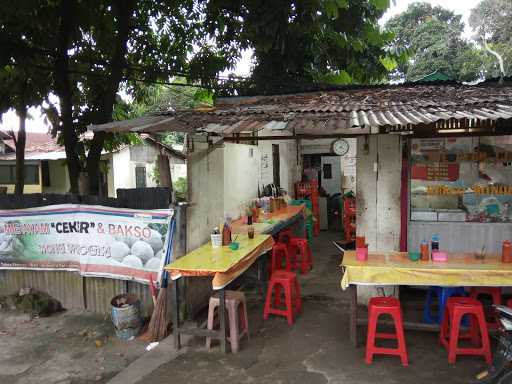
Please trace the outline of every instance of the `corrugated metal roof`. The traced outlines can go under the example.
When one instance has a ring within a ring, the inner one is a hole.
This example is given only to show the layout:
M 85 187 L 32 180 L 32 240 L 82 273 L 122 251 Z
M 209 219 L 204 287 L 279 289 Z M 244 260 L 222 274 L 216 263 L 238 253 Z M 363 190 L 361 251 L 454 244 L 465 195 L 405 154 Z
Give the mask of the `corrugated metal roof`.
M 224 98 L 218 99 L 214 108 L 198 111 L 190 110 L 162 112 L 158 115 L 148 116 L 147 120 L 131 121 L 94 127 L 93 130 L 125 130 L 138 131 L 159 129 L 192 132 L 206 132 L 220 135 L 229 136 L 235 133 L 257 131 L 266 128 L 272 130 L 287 130 L 296 134 L 311 135 L 324 135 L 329 134 L 354 135 L 391 132 L 416 131 L 428 128 L 462 128 L 469 129 L 480 126 L 493 127 L 503 126 L 505 120 L 509 128 L 512 121 L 512 81 L 499 86 L 496 82 L 485 82 L 477 85 L 468 85 L 453 83 L 431 84 L 410 84 L 387 86 L 362 87 L 284 95 Z

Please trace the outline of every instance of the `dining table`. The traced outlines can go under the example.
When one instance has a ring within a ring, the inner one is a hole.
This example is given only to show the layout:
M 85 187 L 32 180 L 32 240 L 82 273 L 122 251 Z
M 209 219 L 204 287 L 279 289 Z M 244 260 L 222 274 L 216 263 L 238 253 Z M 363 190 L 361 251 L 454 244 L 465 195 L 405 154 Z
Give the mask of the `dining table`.
M 512 287 L 512 263 L 503 263 L 499 254 L 484 254 L 480 252 L 448 253 L 447 261 L 420 260 L 414 261 L 410 259 L 407 252 L 381 251 L 369 252 L 366 260 L 358 260 L 355 251 L 346 251 L 342 253 L 340 266 L 342 271 L 341 288 L 350 291 L 350 314 L 349 329 L 350 339 L 353 345 L 357 347 L 358 341 L 357 326 L 366 324 L 366 320 L 358 318 L 358 309 L 357 286 L 414 286 L 473 287 L 477 286 L 496 287 Z M 440 327 L 435 324 L 428 324 L 410 321 L 404 321 L 404 328 L 415 330 L 436 330 Z
M 189 335 L 207 337 L 220 340 L 221 350 L 227 353 L 225 305 L 225 291 L 228 286 L 247 271 L 253 264 L 257 264 L 257 281 L 261 289 L 262 297 L 265 297 L 267 281 L 267 253 L 271 251 L 274 243 L 273 237 L 282 230 L 293 226 L 297 231 L 304 233 L 304 205 L 289 205 L 279 210 L 261 215 L 259 221 L 252 224 L 255 236 L 251 239 L 248 235 L 249 226 L 243 218 L 231 222 L 232 241 L 238 243 L 238 249 L 232 249 L 227 245 L 216 248 L 209 242 L 185 254 L 164 267 L 171 277 L 171 298 L 174 344 L 178 350 L 181 346 L 181 335 Z M 219 306 L 220 330 L 210 330 L 195 326 L 186 326 L 181 324 L 180 317 L 180 296 L 178 280 L 196 277 L 210 277 L 212 282 L 212 290 L 218 292 L 220 301 Z

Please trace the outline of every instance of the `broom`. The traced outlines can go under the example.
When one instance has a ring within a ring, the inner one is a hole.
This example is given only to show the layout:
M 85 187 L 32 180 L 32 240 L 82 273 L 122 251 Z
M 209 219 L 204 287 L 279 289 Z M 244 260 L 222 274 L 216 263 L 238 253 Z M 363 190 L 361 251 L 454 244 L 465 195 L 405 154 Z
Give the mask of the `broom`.
M 167 289 L 168 283 L 168 274 L 165 268 L 162 272 L 160 287 L 152 315 L 148 327 L 148 332 L 149 336 L 152 341 L 160 341 L 168 335 L 168 330 L 169 320 L 167 316 L 168 310 L 167 311 L 168 295 Z M 174 238 L 175 221 L 173 217 L 170 224 L 171 228 L 164 261 L 164 266 L 168 264 L 172 258 L 173 236 Z

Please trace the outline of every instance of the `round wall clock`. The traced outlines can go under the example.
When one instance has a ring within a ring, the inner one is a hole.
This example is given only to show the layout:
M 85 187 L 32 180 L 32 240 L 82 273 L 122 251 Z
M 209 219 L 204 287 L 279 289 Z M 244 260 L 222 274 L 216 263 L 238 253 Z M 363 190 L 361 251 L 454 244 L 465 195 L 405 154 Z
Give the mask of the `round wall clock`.
M 335 140 L 332 144 L 332 149 L 335 154 L 339 156 L 342 156 L 346 154 L 349 150 L 349 143 L 344 139 L 337 139 L 339 140 Z

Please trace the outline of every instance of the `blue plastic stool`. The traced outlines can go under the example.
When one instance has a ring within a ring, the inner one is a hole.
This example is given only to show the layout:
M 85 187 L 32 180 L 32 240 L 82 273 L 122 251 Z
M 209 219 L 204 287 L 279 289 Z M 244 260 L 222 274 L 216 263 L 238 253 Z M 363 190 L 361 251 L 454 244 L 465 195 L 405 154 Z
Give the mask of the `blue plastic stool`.
M 434 324 L 441 324 L 444 316 L 445 308 L 448 298 L 455 296 L 467 296 L 463 287 L 447 287 L 431 286 L 428 291 L 424 308 L 423 319 L 423 323 Z M 438 311 L 436 316 L 432 315 L 431 311 L 431 307 L 434 293 L 437 296 L 439 305 L 438 307 Z

